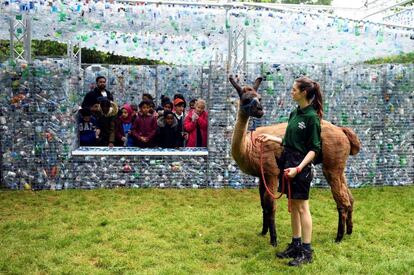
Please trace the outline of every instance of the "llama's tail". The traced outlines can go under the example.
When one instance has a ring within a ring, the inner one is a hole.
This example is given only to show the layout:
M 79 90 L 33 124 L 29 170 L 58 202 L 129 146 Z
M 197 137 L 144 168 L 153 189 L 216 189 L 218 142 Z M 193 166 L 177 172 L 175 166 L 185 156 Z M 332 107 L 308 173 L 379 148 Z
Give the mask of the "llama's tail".
M 351 155 L 355 155 L 359 152 L 361 147 L 361 143 L 358 137 L 354 131 L 350 128 L 345 127 L 341 127 L 342 131 L 344 132 L 351 144 L 350 156 Z

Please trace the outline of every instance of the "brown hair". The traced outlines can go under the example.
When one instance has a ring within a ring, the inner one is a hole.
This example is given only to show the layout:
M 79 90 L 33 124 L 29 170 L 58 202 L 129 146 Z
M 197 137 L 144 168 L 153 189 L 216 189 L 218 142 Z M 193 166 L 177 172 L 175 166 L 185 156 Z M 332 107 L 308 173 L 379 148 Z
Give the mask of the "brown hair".
M 300 91 L 307 91 L 307 96 L 305 97 L 309 100 L 312 100 L 312 104 L 316 111 L 319 117 L 322 119 L 323 115 L 323 106 L 322 93 L 320 88 L 320 84 L 307 77 L 301 77 L 295 80 Z

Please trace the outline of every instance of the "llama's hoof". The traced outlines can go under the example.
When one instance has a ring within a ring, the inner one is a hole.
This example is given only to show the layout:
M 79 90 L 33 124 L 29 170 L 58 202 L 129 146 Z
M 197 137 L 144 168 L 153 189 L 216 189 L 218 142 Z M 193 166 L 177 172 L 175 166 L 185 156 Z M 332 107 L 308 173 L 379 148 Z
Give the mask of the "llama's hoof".
M 343 237 L 337 237 L 335 240 L 336 243 L 340 243 L 342 241 Z
M 347 228 L 346 234 L 351 235 L 353 231 L 353 230 L 352 226 L 351 228 Z
M 271 240 L 270 243 L 273 247 L 277 247 L 277 240 Z

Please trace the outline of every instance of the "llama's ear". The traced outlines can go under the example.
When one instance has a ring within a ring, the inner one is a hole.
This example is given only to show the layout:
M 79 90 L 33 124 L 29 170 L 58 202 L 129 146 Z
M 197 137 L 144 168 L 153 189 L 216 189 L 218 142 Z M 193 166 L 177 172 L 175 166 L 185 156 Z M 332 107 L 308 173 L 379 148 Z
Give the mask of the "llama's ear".
M 234 79 L 232 75 L 230 75 L 229 78 L 229 80 L 232 85 L 237 91 L 239 95 L 240 97 L 242 93 L 242 88 L 240 86 Z
M 257 91 L 263 79 L 263 77 L 258 77 L 255 81 L 254 85 L 253 87 L 255 91 Z

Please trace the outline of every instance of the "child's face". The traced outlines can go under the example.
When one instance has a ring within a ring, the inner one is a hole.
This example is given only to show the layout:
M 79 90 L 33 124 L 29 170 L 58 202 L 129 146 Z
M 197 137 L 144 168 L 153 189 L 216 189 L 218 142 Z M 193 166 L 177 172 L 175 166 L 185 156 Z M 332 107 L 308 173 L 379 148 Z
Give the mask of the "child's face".
M 172 111 L 172 105 L 170 104 L 165 104 L 163 108 L 165 112 L 167 109 L 168 111 Z
M 84 116 L 83 118 L 84 122 L 90 122 L 91 118 L 91 116 Z
M 142 114 L 147 115 L 149 113 L 150 107 L 149 105 L 145 104 L 140 108 L 140 112 L 141 110 Z
M 122 109 L 122 117 L 124 118 L 128 118 L 128 114 L 129 115 L 127 110 L 126 109 Z
M 188 105 L 190 105 L 190 109 L 195 109 L 195 102 L 192 102 Z
M 182 114 L 184 110 L 184 106 L 182 105 L 176 105 L 175 108 L 176 113 L 179 115 L 181 115 Z
M 205 105 L 200 103 L 201 104 L 196 104 L 195 107 L 195 111 L 199 116 L 205 109 Z
M 172 114 L 170 114 L 165 117 L 165 121 L 166 125 L 171 125 L 169 126 L 173 125 L 174 119 L 174 115 Z

